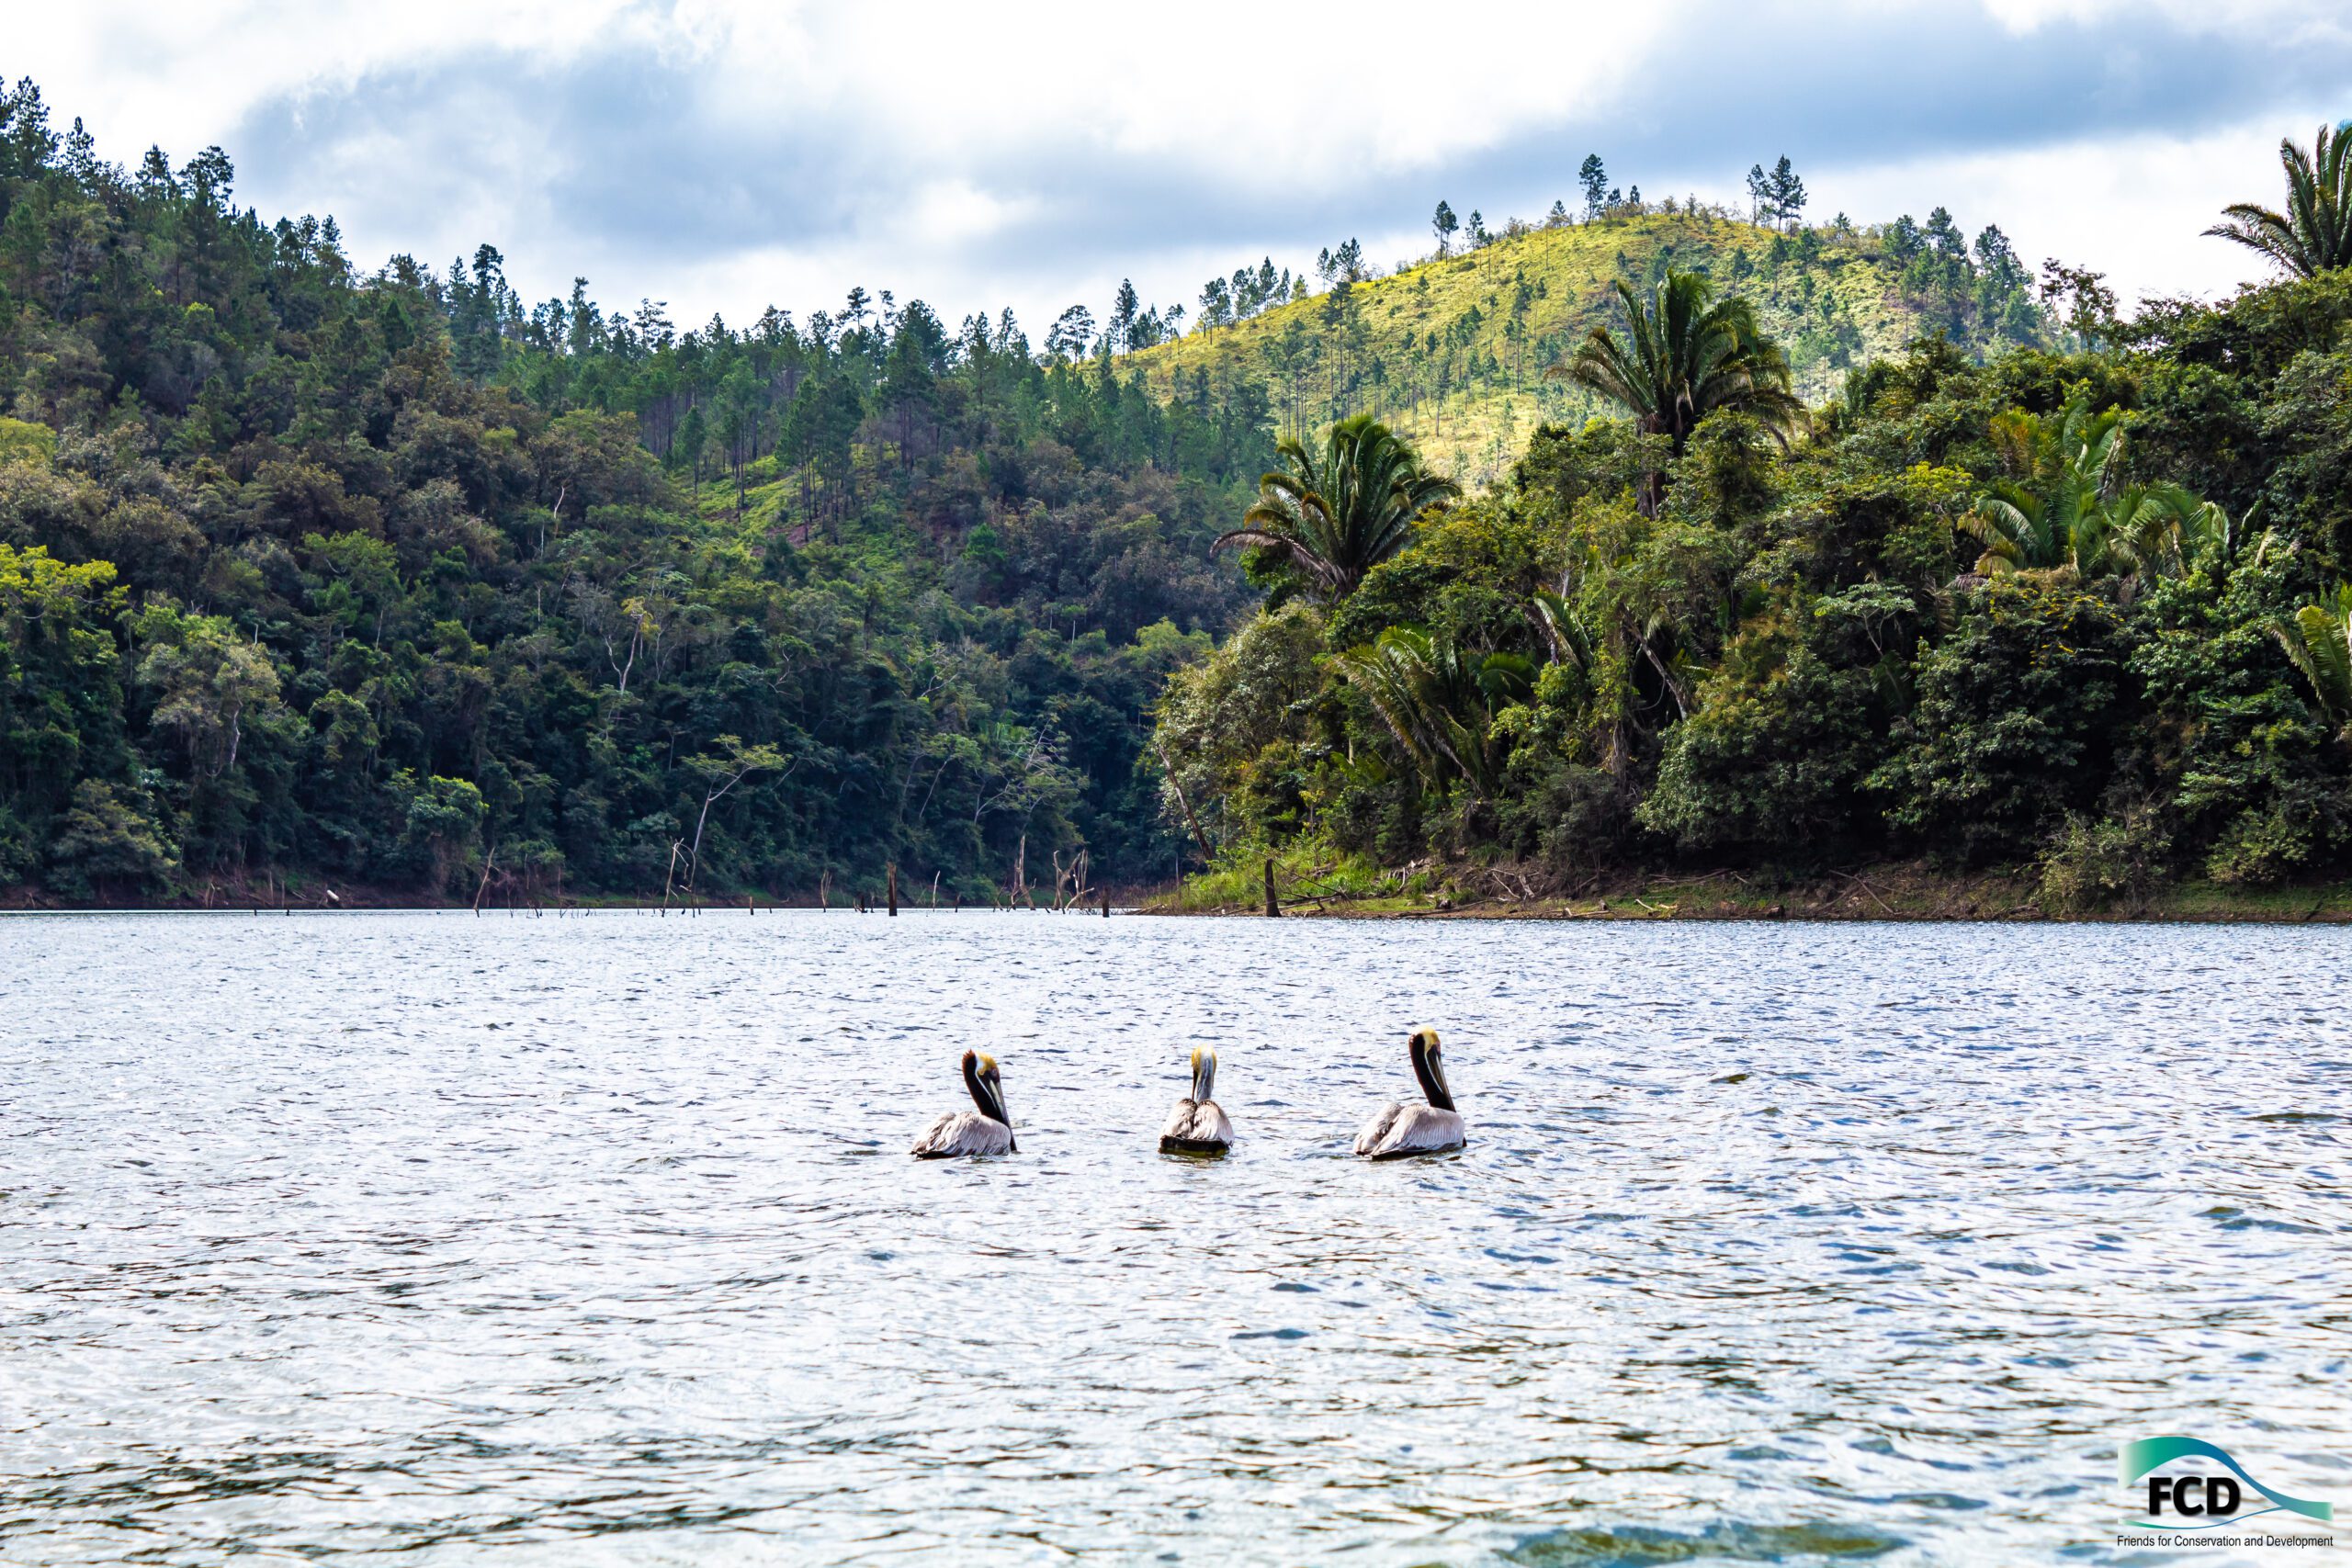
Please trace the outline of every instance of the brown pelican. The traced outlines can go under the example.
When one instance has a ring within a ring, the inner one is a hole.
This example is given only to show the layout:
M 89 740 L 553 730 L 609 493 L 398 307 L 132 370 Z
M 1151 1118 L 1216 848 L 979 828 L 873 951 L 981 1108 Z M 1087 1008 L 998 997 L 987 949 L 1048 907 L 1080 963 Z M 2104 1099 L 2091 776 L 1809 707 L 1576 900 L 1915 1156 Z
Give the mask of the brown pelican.
M 1159 1146 L 1162 1153 L 1222 1153 L 1231 1145 L 1232 1127 L 1221 1109 L 1211 1097 L 1217 1059 L 1213 1050 L 1196 1049 L 1192 1054 L 1192 1093 L 1178 1101 L 1161 1134 Z
M 1443 1078 L 1439 1037 L 1434 1030 L 1416 1031 L 1408 1040 L 1408 1055 L 1429 1104 L 1406 1107 L 1391 1101 L 1375 1113 L 1360 1133 L 1353 1150 L 1357 1155 L 1381 1159 L 1461 1148 L 1465 1142 L 1464 1125 Z
M 962 1057 L 962 1073 L 968 1090 L 978 1110 L 944 1113 L 928 1127 L 913 1146 L 912 1153 L 922 1158 L 1017 1153 L 1017 1145 L 1001 1100 L 998 1065 L 992 1057 L 967 1051 Z

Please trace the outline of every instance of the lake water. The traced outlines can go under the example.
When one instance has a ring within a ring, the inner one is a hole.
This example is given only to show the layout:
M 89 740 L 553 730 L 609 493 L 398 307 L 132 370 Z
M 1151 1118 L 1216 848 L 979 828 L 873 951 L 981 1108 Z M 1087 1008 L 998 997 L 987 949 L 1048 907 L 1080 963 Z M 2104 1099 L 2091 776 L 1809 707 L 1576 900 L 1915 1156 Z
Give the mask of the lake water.
M 2346 1206 L 2348 931 L 2319 929 L 1265 921 L 740 912 L 686 918 L 395 915 L 40 917 L 0 920 L 0 1562 L 615 1563 L 774 1562 L 1532 1563 L 2179 1562 L 2217 1557 L 2116 1547 L 2118 1441 L 2179 1431 L 2223 1444 L 2273 1487 L 2352 1506 L 2352 1214 Z M 1405 1035 L 1435 1025 L 1472 1138 L 1463 1154 L 1375 1167 L 1347 1153 L 1364 1114 L 1411 1089 Z M 931 1116 L 966 1104 L 955 1063 L 967 1045 L 997 1054 L 1021 1154 L 993 1162 L 913 1162 L 906 1148 Z M 1238 1142 L 1219 1163 L 1158 1155 L 1155 1134 L 1204 1043 Z

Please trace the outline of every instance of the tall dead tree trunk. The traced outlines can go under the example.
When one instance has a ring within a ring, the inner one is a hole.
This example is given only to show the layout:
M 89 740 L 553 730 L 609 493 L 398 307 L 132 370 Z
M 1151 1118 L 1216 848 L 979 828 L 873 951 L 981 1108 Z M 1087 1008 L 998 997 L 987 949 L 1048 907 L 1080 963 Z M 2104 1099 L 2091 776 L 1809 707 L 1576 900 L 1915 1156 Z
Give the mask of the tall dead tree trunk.
M 1153 743 L 1163 765 L 1163 771 L 1176 795 L 1189 828 L 1205 863 L 1214 860 L 1214 854 L 1164 749 L 1155 734 Z

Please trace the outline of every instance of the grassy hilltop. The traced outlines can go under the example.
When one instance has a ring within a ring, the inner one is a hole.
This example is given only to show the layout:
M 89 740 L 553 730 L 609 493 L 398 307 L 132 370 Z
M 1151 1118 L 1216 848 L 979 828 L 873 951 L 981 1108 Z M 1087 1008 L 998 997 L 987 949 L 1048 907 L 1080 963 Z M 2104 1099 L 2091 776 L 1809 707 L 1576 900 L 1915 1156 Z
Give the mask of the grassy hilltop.
M 1262 378 L 1286 431 L 1368 409 L 1406 434 L 1437 468 L 1475 487 L 1500 478 L 1539 424 L 1602 412 L 1588 393 L 1542 374 L 1591 328 L 1620 320 L 1614 280 L 1646 288 L 1668 269 L 1702 272 L 1755 301 L 1762 324 L 1789 352 L 1799 394 L 1816 403 L 1833 393 L 1847 368 L 1892 354 L 1916 336 L 1941 331 L 1975 356 L 2001 344 L 2041 341 L 2041 321 L 2028 301 L 2024 271 L 1997 246 L 1991 264 L 1973 263 L 1957 247 L 1957 228 L 1829 225 L 1788 232 L 1705 209 L 1673 207 L 1544 227 L 1515 226 L 1479 246 L 1266 309 L 1236 324 L 1202 330 L 1127 355 L 1122 367 L 1142 369 L 1155 395 L 1182 400 L 1193 387 Z

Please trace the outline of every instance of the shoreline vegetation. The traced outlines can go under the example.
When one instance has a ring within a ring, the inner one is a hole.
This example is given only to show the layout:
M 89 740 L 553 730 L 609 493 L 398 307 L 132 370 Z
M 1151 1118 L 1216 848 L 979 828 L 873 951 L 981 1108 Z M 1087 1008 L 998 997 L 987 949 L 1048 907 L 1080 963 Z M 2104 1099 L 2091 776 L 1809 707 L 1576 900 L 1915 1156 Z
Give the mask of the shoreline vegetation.
M 833 309 L 680 328 L 659 304 L 606 311 L 587 292 L 526 302 L 490 243 L 442 268 L 408 255 L 357 268 L 332 217 L 269 220 L 237 202 L 225 152 L 110 165 L 24 81 L 0 91 L 0 907 L 753 908 L 796 903 L 986 907 L 1082 904 L 1176 875 L 1144 908 L 1234 909 L 1294 908 L 1417 918 L 1544 910 L 1586 916 L 2329 918 L 2352 841 L 2352 137 L 2281 145 L 2285 211 L 2241 203 L 2215 228 L 2280 275 L 2223 301 L 2152 300 L 2127 317 L 2098 274 L 2049 260 L 2036 276 L 1996 224 L 1813 217 L 1789 161 L 1750 170 L 1747 212 L 1619 186 L 1594 153 L 1537 222 L 1435 209 L 1431 254 L 1383 269 L 1351 238 L 1295 269 L 1266 260 L 1208 282 L 1195 316 L 1120 288 L 1102 319 L 1072 305 L 1035 342 L 1009 310 L 952 318 L 861 285 Z
M 1369 876 L 1329 866 L 1276 869 L 1277 899 L 1282 918 L 1380 919 L 1500 919 L 1653 920 L 1821 920 L 1849 922 L 2267 923 L 2272 924 L 2352 924 L 2352 882 L 2245 888 L 2206 882 L 2172 884 L 2136 903 L 2073 910 L 2045 898 L 2035 877 L 2016 873 L 1951 874 L 1912 863 L 1871 865 L 1777 879 L 1749 872 L 1631 874 L 1599 879 L 1571 889 L 1549 888 L 1525 868 L 1492 867 L 1434 883 L 1426 872 Z M 1262 869 L 1210 874 L 1147 898 L 1134 912 L 1153 915 L 1264 919 Z
M 1802 920 L 1849 922 L 1975 922 L 2352 924 L 2352 881 L 2239 888 L 2211 882 L 2172 883 L 2138 902 L 2090 910 L 2070 909 L 2045 897 L 2033 876 L 2018 873 L 1951 874 L 1917 863 L 1870 865 L 1781 878 L 1738 871 L 1615 875 L 1566 889 L 1544 883 L 1540 868 L 1501 866 L 1433 873 L 1431 866 L 1385 874 L 1368 865 L 1276 863 L 1273 878 L 1280 918 L 1336 919 Z M 142 913 L 257 914 L 429 911 L 533 916 L 636 913 L 689 916 L 817 911 L 888 916 L 887 891 L 831 891 L 822 905 L 816 894 L 685 895 L 668 902 L 618 895 L 571 896 L 536 902 L 507 888 L 477 906 L 462 898 L 421 904 L 409 889 L 298 884 L 215 886 L 208 893 L 138 902 L 52 899 L 23 888 L 0 891 L 0 915 Z M 904 901 L 908 915 L 1020 912 L 1102 918 L 1106 898 L 1113 917 L 1265 918 L 1263 863 L 1162 883 L 1094 889 L 1066 902 L 932 901 L 926 888 Z

